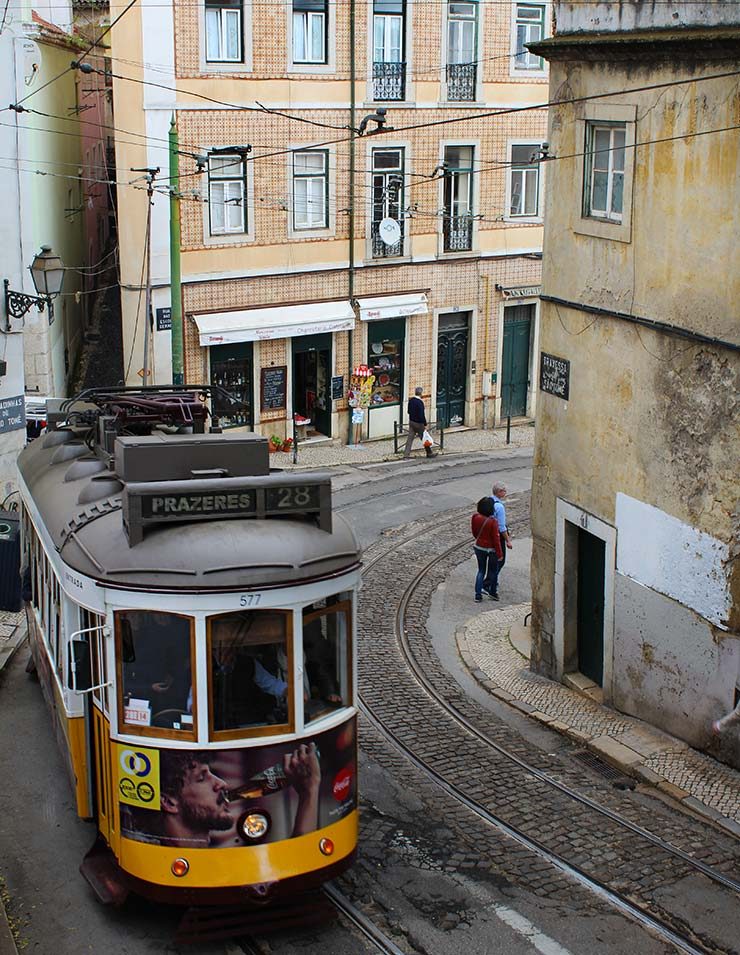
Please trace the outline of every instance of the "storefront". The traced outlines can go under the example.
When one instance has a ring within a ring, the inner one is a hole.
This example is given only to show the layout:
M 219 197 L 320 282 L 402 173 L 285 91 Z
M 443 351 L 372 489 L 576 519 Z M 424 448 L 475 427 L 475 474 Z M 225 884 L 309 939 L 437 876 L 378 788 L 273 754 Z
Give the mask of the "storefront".
M 375 377 L 368 413 L 367 437 L 371 439 L 393 434 L 394 422 L 404 423 L 408 368 L 406 343 L 407 335 L 411 333 L 407 326 L 412 316 L 427 315 L 427 299 L 424 293 L 411 294 L 359 300 L 361 320 L 367 324 L 367 366 Z
M 224 427 L 254 427 L 266 434 L 265 427 L 290 436 L 292 432 L 290 421 L 294 412 L 310 422 L 309 429 L 330 437 L 332 430 L 332 397 L 331 390 L 334 356 L 333 333 L 351 330 L 355 327 L 355 312 L 347 300 L 275 307 L 269 306 L 258 308 L 193 314 L 192 318 L 198 329 L 200 346 L 207 348 L 211 384 L 218 384 L 244 403 L 244 410 L 235 413 L 226 402 L 218 406 Z M 269 381 L 262 373 L 269 370 Z

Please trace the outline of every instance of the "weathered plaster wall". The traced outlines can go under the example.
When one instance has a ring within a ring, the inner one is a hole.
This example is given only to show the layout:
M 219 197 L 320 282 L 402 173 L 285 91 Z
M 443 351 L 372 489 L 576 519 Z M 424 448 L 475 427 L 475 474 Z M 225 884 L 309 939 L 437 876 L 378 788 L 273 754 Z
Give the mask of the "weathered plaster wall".
M 619 570 L 623 570 L 615 596 L 614 703 L 700 745 L 706 745 L 707 720 L 730 708 L 737 665 L 740 594 L 738 511 L 740 460 L 740 357 L 729 349 L 675 338 L 613 318 L 542 302 L 541 350 L 570 360 L 570 401 L 539 395 L 532 504 L 534 667 L 553 673 L 555 538 L 556 498 L 560 497 L 618 528 Z M 740 123 L 740 86 L 736 78 L 684 84 L 632 95 L 628 89 L 729 70 L 736 61 L 706 62 L 675 55 L 672 60 L 551 62 L 551 99 L 571 99 L 619 89 L 620 93 L 601 100 L 599 118 L 608 120 L 612 105 L 633 110 L 635 149 L 630 231 L 620 240 L 583 234 L 581 152 L 588 107 L 583 102 L 553 109 L 550 120 L 551 153 L 560 158 L 548 167 L 543 289 L 545 295 L 645 317 L 737 342 L 740 293 L 740 207 L 724 198 L 740 194 L 740 139 L 735 131 L 692 135 Z M 700 551 L 703 576 L 688 578 L 679 563 Z M 616 510 L 620 493 L 634 500 L 630 517 Z M 640 674 L 641 684 L 626 673 L 628 667 Z M 672 564 L 669 540 L 676 533 Z
M 588 2 L 577 0 L 577 2 L 555 2 L 555 14 L 558 33 L 597 32 L 617 32 L 631 30 L 672 29 L 689 26 L 712 26 L 718 24 L 737 24 L 740 20 L 740 13 L 737 0 L 709 0 L 705 2 L 672 2 L 665 0 L 609 0 L 605 2 Z

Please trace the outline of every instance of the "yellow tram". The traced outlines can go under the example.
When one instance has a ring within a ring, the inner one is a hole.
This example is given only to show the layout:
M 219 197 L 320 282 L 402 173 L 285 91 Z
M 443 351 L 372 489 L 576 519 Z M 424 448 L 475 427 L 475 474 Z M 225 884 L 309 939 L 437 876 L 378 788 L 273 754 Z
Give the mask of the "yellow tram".
M 328 476 L 270 470 L 267 440 L 251 434 L 222 434 L 216 423 L 206 430 L 210 388 L 94 390 L 49 413 L 48 430 L 21 453 L 19 464 L 32 655 L 67 764 L 80 817 L 94 819 L 99 836 L 80 868 L 102 902 L 120 903 L 131 890 L 156 900 L 193 905 L 230 905 L 284 898 L 335 876 L 353 861 L 357 839 L 356 669 L 353 636 L 360 563 L 359 547 L 349 526 L 332 509 Z

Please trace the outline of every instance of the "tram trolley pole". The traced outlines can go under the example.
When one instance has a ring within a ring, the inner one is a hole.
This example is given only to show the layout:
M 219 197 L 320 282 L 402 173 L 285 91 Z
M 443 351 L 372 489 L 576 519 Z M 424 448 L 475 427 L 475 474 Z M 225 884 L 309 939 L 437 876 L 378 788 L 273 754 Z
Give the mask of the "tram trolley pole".
M 293 413 L 292 418 L 292 435 L 293 439 L 292 443 L 293 453 L 293 464 L 297 466 L 298 458 L 298 437 L 296 423 L 295 413 Z

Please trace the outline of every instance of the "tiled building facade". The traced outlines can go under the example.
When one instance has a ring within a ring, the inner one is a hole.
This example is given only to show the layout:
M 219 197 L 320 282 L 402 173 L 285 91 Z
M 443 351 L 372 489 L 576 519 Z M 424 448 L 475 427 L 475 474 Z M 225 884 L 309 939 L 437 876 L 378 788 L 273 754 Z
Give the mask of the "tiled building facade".
M 543 175 L 535 157 L 544 138 L 547 79 L 544 64 L 521 45 L 548 34 L 549 4 L 380 0 L 290 0 L 281 4 L 254 0 L 175 0 L 172 6 L 143 0 L 113 29 L 114 90 L 117 125 L 140 137 L 117 141 L 118 169 L 160 167 L 153 198 L 151 249 L 154 318 L 147 359 L 153 384 L 170 381 L 170 334 L 164 312 L 170 305 L 166 136 L 172 115 L 176 118 L 180 149 L 182 302 L 186 381 L 220 383 L 237 392 L 247 406 L 239 416 L 224 414 L 224 424 L 280 433 L 290 430 L 293 413 L 311 420 L 310 430 L 346 441 L 349 374 L 357 364 L 369 364 L 376 373 L 375 394 L 363 428 L 370 438 L 393 432 L 393 421 L 403 421 L 406 394 L 421 384 L 433 418 L 444 425 L 493 423 L 504 414 L 534 413 L 533 360 L 537 345 Z M 141 382 L 144 349 L 141 295 L 146 199 L 139 182 L 119 195 L 124 332 L 129 383 Z M 276 391 L 266 397 L 263 369 L 284 368 Z M 372 118 L 361 136 L 354 131 L 380 107 L 387 109 L 384 129 Z M 354 12 L 354 111 L 351 84 L 350 17 Z

